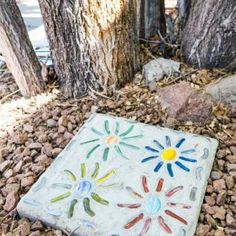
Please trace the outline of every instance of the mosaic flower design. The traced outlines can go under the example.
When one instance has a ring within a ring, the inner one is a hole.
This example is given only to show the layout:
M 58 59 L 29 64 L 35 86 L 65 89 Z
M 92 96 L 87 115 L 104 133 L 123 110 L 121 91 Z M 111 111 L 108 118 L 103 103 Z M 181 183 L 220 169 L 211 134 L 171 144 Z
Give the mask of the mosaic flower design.
M 164 146 L 159 141 L 155 140 L 153 140 L 153 141 L 156 146 L 155 147 L 149 146 L 145 146 L 146 150 L 150 151 L 154 155 L 145 158 L 140 162 L 145 163 L 154 160 L 158 160 L 157 164 L 154 169 L 154 172 L 158 172 L 161 168 L 162 166 L 166 165 L 166 167 L 170 176 L 173 177 L 174 175 L 173 169 L 173 165 L 177 166 L 178 167 L 187 172 L 191 171 L 190 170 L 185 164 L 182 163 L 186 162 L 191 163 L 196 163 L 197 161 L 198 160 L 185 156 L 196 152 L 195 148 L 186 149 L 182 150 L 181 145 L 185 142 L 186 138 L 182 138 L 174 145 L 172 145 L 171 140 L 169 136 L 165 136 L 166 141 Z
M 130 187 L 125 188 L 135 197 L 140 201 L 134 204 L 120 203 L 116 205 L 121 208 L 127 208 L 133 211 L 136 211 L 140 209 L 139 213 L 133 218 L 124 225 L 124 229 L 129 229 L 133 227 L 140 222 L 144 221 L 142 229 L 139 236 L 144 236 L 149 230 L 152 224 L 157 222 L 162 229 L 168 234 L 172 234 L 172 229 L 166 224 L 164 216 L 170 217 L 176 221 L 184 225 L 188 225 L 188 222 L 183 218 L 177 214 L 172 211 L 172 208 L 179 208 L 185 210 L 191 209 L 191 206 L 186 204 L 180 203 L 176 203 L 171 201 L 172 196 L 173 196 L 183 189 L 183 186 L 178 186 L 174 188 L 169 190 L 166 192 L 162 191 L 164 186 L 164 179 L 162 178 L 158 181 L 157 186 L 154 193 L 149 191 L 149 189 L 146 176 L 142 176 L 142 185 L 144 194 L 143 195 L 135 191 Z
M 115 130 L 111 130 L 110 127 L 111 126 L 108 120 L 104 120 L 104 130 L 100 131 L 93 127 L 91 130 L 97 137 L 98 138 L 93 139 L 80 143 L 82 145 L 92 143 L 96 143 L 88 152 L 86 156 L 87 159 L 90 158 L 93 153 L 100 148 L 104 149 L 102 150 L 103 154 L 102 155 L 103 161 L 107 160 L 111 151 L 111 149 L 114 149 L 117 154 L 122 157 L 126 159 L 128 159 L 123 150 L 121 149 L 126 148 L 127 148 L 135 150 L 139 150 L 140 148 L 139 147 L 129 143 L 129 141 L 144 137 L 140 134 L 138 135 L 134 135 L 132 134 L 134 127 L 134 125 L 130 125 L 127 130 L 121 131 L 119 122 L 116 122 L 115 126 Z
M 83 162 L 81 165 L 81 178 L 78 178 L 72 171 L 68 170 L 63 170 L 68 176 L 73 184 L 67 183 L 54 183 L 51 187 L 67 189 L 68 191 L 62 194 L 51 199 L 51 203 L 55 203 L 62 200 L 70 197 L 71 199 L 70 205 L 68 213 L 68 217 L 70 218 L 73 216 L 74 210 L 76 204 L 82 202 L 84 210 L 89 216 L 93 217 L 95 214 L 91 208 L 90 203 L 91 199 L 103 205 L 107 205 L 110 203 L 101 197 L 95 192 L 97 187 L 103 183 L 115 174 L 115 170 L 114 169 L 108 172 L 103 176 L 99 178 L 96 177 L 99 175 L 99 163 L 95 163 L 95 167 L 93 172 L 91 176 L 87 177 L 86 165 Z

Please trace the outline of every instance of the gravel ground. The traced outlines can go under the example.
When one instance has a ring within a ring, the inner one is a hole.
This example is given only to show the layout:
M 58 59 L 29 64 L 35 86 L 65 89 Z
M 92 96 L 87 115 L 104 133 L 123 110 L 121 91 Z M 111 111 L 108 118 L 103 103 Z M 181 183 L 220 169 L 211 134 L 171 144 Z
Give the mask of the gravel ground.
M 32 222 L 26 219 L 20 219 L 15 209 L 19 200 L 46 169 L 79 129 L 92 112 L 106 113 L 135 120 L 153 125 L 157 124 L 163 126 L 208 136 L 218 139 L 220 143 L 202 207 L 196 234 L 200 236 L 207 235 L 223 236 L 228 235 L 232 236 L 236 235 L 236 128 L 236 118 L 230 117 L 227 110 L 220 104 L 214 107 L 214 115 L 209 124 L 203 126 L 190 123 L 182 124 L 168 117 L 159 105 L 156 92 L 152 92 L 140 83 L 137 76 L 137 83 L 130 84 L 120 90 L 111 98 L 97 98 L 87 97 L 80 99 L 66 99 L 56 91 L 27 100 L 15 97 L 16 101 L 4 101 L 4 105 L 0 105 L 1 122 L 0 131 L 0 220 L 1 224 L 0 235 L 19 235 L 24 236 L 29 235 L 33 236 L 44 235 L 69 235 L 69 233 L 48 228 L 38 221 Z M 187 79 L 199 88 L 198 78 L 202 80 L 203 76 L 197 72 Z M 204 83 L 213 75 L 207 74 Z

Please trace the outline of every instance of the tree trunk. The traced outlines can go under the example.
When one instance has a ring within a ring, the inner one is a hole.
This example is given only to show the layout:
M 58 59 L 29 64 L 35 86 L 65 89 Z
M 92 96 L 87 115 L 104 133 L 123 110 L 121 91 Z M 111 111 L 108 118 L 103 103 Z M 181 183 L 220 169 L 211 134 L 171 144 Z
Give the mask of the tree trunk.
M 178 15 L 179 29 L 180 35 L 179 33 L 180 39 L 182 38 L 182 34 L 186 21 L 187 18 L 189 13 L 190 1 L 192 0 L 179 0 L 177 1 Z
M 15 1 L 16 0 L 6 0 L 2 1 L 0 0 L 0 43 L 1 51 L 6 61 L 8 67 L 11 72 L 12 73 L 21 92 L 24 97 L 29 97 L 37 94 L 43 91 L 44 86 L 44 82 L 42 78 L 41 71 L 41 67 L 32 46 L 24 23 L 19 9 Z
M 82 96 L 87 94 L 88 90 L 102 91 L 107 92 L 107 89 L 114 89 L 123 85 L 128 81 L 132 80 L 138 65 L 138 52 L 137 44 L 138 40 L 137 17 L 137 4 L 136 0 L 74 0 L 67 1 L 49 0 L 39 0 L 40 6 L 48 36 L 57 75 L 62 84 L 62 88 L 66 96 L 73 97 Z
M 162 35 L 164 35 L 166 31 L 165 20 L 165 7 L 164 0 L 141 0 L 140 17 L 140 38 L 148 39 L 153 36 L 158 34 L 158 30 Z
M 210 68 L 217 67 L 229 69 L 236 69 L 236 44 L 235 46 L 236 38 L 236 5 L 235 0 L 230 0 L 226 1 L 220 0 L 208 0 L 204 1 L 200 0 L 193 0 L 195 1 L 190 1 L 183 27 L 182 38 L 182 54 L 186 62 L 201 68 Z

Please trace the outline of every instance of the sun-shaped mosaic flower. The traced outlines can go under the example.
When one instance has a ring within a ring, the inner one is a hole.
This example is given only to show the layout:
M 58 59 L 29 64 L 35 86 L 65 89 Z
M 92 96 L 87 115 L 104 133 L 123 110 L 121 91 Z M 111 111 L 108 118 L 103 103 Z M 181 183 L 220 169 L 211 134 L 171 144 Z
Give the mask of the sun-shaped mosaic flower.
M 69 219 L 73 216 L 74 210 L 76 204 L 82 202 L 84 210 L 89 216 L 93 217 L 96 214 L 92 210 L 90 206 L 90 200 L 92 199 L 97 202 L 103 205 L 107 205 L 110 203 L 101 197 L 96 193 L 96 187 L 103 183 L 115 174 L 115 170 L 114 169 L 106 173 L 103 177 L 97 178 L 99 174 L 99 163 L 95 163 L 95 168 L 93 172 L 90 177 L 87 177 L 86 165 L 83 162 L 81 165 L 81 178 L 78 178 L 72 171 L 68 170 L 63 170 L 69 177 L 72 183 L 73 184 L 63 183 L 55 183 L 50 187 L 54 187 L 61 188 L 69 190 L 62 194 L 51 199 L 51 203 L 54 203 L 70 197 L 71 200 L 68 215 Z
M 155 140 L 153 140 L 155 147 L 151 146 L 146 146 L 145 148 L 149 151 L 153 153 L 153 155 L 145 158 L 141 161 L 143 163 L 154 160 L 158 159 L 158 162 L 154 169 L 154 172 L 158 172 L 164 164 L 166 166 L 169 174 L 172 178 L 174 175 L 173 168 L 173 164 L 174 165 L 180 168 L 185 171 L 189 172 L 190 170 L 183 162 L 195 163 L 198 161 L 197 160 L 190 157 L 186 157 L 186 155 L 192 154 L 196 151 L 195 148 L 186 149 L 182 149 L 181 147 L 183 143 L 184 143 L 186 139 L 185 138 L 181 138 L 175 145 L 172 145 L 171 140 L 169 136 L 165 136 L 166 141 L 164 146 L 159 141 Z
M 128 158 L 122 149 L 127 148 L 137 150 L 141 149 L 139 147 L 132 144 L 128 143 L 130 140 L 134 140 L 140 138 L 144 137 L 143 136 L 142 134 L 135 135 L 131 134 L 133 133 L 134 125 L 130 125 L 127 130 L 121 131 L 119 122 L 116 122 L 114 131 L 110 129 L 110 124 L 108 120 L 104 120 L 104 130 L 100 131 L 93 127 L 92 126 L 91 131 L 98 137 L 93 139 L 79 143 L 82 145 L 91 143 L 95 143 L 93 147 L 89 150 L 86 156 L 86 158 L 90 158 L 91 156 L 97 149 L 101 148 L 103 149 L 103 153 L 102 157 L 104 162 L 108 159 L 111 149 L 114 149 L 117 154 L 122 157 L 126 159 L 128 159 Z
M 149 230 L 153 222 L 154 224 L 158 223 L 161 228 L 168 234 L 172 234 L 172 229 L 167 225 L 165 221 L 165 217 L 170 217 L 176 221 L 177 221 L 184 225 L 188 225 L 188 222 L 183 218 L 177 214 L 172 211 L 172 208 L 177 208 L 187 210 L 191 208 L 191 206 L 186 204 L 180 203 L 176 203 L 171 201 L 172 196 L 173 196 L 183 189 L 183 186 L 178 186 L 169 190 L 166 192 L 162 191 L 164 186 L 164 180 L 162 177 L 158 182 L 155 191 L 150 191 L 147 184 L 147 180 L 146 176 L 142 176 L 142 185 L 144 194 L 136 193 L 130 186 L 125 188 L 135 197 L 140 200 L 134 204 L 121 203 L 117 204 L 118 207 L 131 209 L 131 210 L 136 212 L 137 214 L 136 216 L 127 222 L 124 226 L 125 229 L 129 229 L 133 227 L 141 221 L 145 221 L 144 222 L 142 229 L 139 236 L 144 236 Z

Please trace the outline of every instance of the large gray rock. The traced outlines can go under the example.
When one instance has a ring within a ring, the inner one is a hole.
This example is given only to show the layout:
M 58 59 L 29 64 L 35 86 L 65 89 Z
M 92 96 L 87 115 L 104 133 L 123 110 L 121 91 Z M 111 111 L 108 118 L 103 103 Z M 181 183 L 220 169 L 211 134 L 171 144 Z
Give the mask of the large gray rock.
M 186 122 L 190 121 L 196 123 L 206 123 L 211 116 L 212 110 L 212 102 L 208 96 L 199 92 L 191 87 L 189 83 L 184 81 L 177 84 L 171 85 L 157 90 L 161 105 L 166 111 L 169 117 L 173 118 L 181 122 Z
M 143 66 L 143 73 L 146 83 L 146 84 L 150 84 L 161 79 L 166 75 L 172 75 L 179 72 L 180 63 L 175 61 L 163 58 L 160 58 L 153 60 Z
M 211 95 L 214 99 L 222 102 L 229 106 L 232 110 L 234 112 L 236 112 L 236 75 L 234 75 L 221 79 L 218 81 L 214 83 L 209 84 L 206 88 L 206 92 Z

